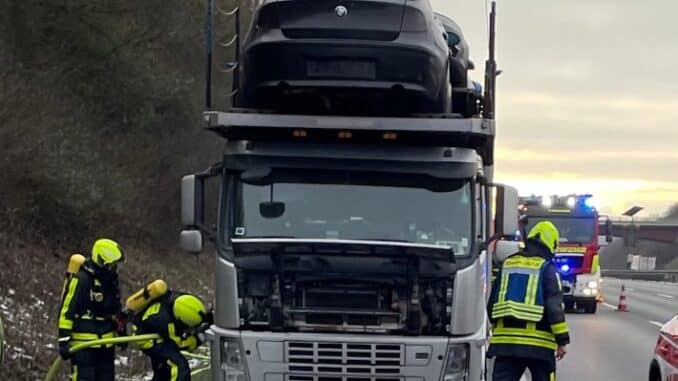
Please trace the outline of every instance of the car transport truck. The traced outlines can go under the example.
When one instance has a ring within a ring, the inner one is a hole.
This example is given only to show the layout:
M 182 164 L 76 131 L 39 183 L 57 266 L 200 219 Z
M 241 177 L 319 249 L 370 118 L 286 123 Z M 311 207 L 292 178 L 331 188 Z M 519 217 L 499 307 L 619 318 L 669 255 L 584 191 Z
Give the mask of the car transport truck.
M 248 109 L 210 110 L 204 113 L 207 130 L 224 140 L 223 157 L 211 168 L 182 178 L 182 218 L 181 247 L 190 252 L 202 252 L 205 238 L 211 240 L 215 249 L 215 322 L 207 333 L 211 349 L 212 379 L 222 381 L 472 381 L 485 380 L 485 353 L 489 323 L 486 314 L 491 265 L 487 247 L 493 237 L 511 235 L 518 229 L 517 190 L 493 182 L 495 129 L 493 92 L 496 67 L 492 53 L 488 61 L 482 116 L 466 118 L 459 114 L 388 116 L 306 115 Z M 211 184 L 216 184 L 218 200 L 209 200 Z

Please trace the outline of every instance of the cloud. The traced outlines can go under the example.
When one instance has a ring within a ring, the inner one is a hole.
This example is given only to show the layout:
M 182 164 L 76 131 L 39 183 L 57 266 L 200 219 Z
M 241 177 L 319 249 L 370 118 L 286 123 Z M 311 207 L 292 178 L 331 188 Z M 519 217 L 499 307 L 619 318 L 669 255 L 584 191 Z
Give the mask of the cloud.
M 678 60 L 678 46 L 675 42 L 678 0 L 655 0 L 648 2 L 633 0 L 560 1 L 517 0 L 498 2 L 498 63 L 503 72 L 498 81 L 497 161 L 496 176 L 508 182 L 518 182 L 524 192 L 546 189 L 558 193 L 562 190 L 589 190 L 608 202 L 609 208 L 619 210 L 631 203 L 641 202 L 652 213 L 657 213 L 678 199 L 678 88 L 675 81 L 675 64 Z M 471 45 L 471 53 L 479 69 L 472 76 L 482 80 L 482 64 L 486 58 L 487 33 L 484 1 L 452 0 L 432 0 L 433 6 L 458 21 Z
M 678 200 L 678 185 L 670 182 L 665 182 L 634 180 L 623 180 L 612 178 L 586 179 L 571 173 L 556 173 L 549 176 L 543 176 L 535 177 L 518 173 L 510 173 L 499 176 L 499 181 L 517 187 L 522 195 L 528 195 L 532 194 L 543 195 L 592 194 L 595 199 L 602 213 L 615 215 L 619 215 L 631 206 L 636 205 L 644 206 L 645 210 L 639 216 L 657 215 L 674 204 L 674 200 Z

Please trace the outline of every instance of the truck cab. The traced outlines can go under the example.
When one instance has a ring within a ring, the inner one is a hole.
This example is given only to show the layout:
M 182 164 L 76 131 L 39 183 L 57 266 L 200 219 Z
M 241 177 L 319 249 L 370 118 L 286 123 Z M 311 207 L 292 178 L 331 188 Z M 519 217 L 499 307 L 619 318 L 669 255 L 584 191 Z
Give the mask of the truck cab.
M 545 220 L 551 221 L 558 229 L 560 234 L 560 239 L 554 260 L 561 279 L 565 301 L 566 309 L 583 308 L 586 313 L 596 313 L 598 301 L 603 297 L 600 290 L 601 274 L 599 259 L 599 249 L 606 244 L 605 240 L 599 240 L 599 213 L 593 204 L 592 195 L 574 195 L 538 197 L 522 197 L 519 208 L 521 215 L 527 217 L 527 224 L 525 228 L 528 232 L 537 222 Z
M 207 128 L 226 140 L 223 161 L 201 173 L 185 176 L 182 182 L 182 248 L 196 253 L 202 249 L 204 236 L 214 237 L 216 292 L 215 323 L 210 332 L 213 380 L 411 380 L 423 381 L 484 380 L 486 338 L 488 329 L 486 309 L 491 262 L 486 249 L 492 236 L 512 234 L 517 230 L 517 190 L 491 183 L 494 124 L 492 120 L 441 117 L 381 118 L 263 114 L 235 111 L 206 113 Z M 210 205 L 204 197 L 208 179 L 216 180 L 220 189 L 218 205 Z M 218 209 L 216 229 L 210 228 L 204 216 Z

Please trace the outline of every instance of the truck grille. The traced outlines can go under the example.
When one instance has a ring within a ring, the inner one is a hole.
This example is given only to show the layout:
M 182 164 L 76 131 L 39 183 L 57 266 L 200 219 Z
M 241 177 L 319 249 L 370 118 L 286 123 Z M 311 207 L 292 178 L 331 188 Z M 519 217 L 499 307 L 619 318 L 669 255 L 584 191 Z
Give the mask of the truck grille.
M 386 344 L 326 342 L 286 342 L 285 347 L 288 365 L 288 381 L 399 381 L 403 379 L 400 375 L 401 367 L 404 363 L 404 349 L 402 344 Z

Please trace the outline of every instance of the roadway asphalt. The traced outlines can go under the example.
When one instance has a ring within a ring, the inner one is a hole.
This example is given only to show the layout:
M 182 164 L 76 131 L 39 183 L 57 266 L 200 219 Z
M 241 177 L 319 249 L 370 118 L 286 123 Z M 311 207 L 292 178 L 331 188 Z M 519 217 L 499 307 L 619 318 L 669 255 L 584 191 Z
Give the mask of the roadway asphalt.
M 557 379 L 561 381 L 642 381 L 648 379 L 648 370 L 660 326 L 678 313 L 678 284 L 611 279 L 604 279 L 603 283 L 604 303 L 600 304 L 596 315 L 591 315 L 580 313 L 568 313 L 567 317 L 573 342 L 568 348 L 568 356 L 558 364 Z M 621 284 L 625 284 L 628 312 L 616 312 Z

